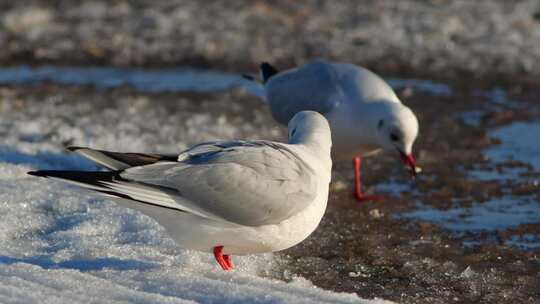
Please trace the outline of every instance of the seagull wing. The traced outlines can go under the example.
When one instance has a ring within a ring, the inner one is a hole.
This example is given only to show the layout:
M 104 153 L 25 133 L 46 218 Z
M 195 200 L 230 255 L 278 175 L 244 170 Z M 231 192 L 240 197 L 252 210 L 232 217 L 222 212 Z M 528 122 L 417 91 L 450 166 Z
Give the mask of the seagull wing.
M 293 116 L 297 113 L 304 110 L 310 110 L 325 114 L 344 101 L 344 94 L 339 81 L 339 76 L 332 65 L 324 61 L 315 61 L 301 67 L 280 73 L 270 78 L 265 86 L 267 100 L 269 104 L 273 117 L 279 122 L 286 125 Z
M 175 189 L 182 198 L 191 202 L 206 213 L 241 225 L 254 226 L 279 223 L 307 207 L 315 198 L 317 191 L 317 184 L 314 171 L 294 152 L 285 145 L 276 143 L 260 141 L 258 142 L 221 142 L 219 147 L 215 144 L 199 146 L 195 148 L 205 152 L 196 153 L 192 150 L 190 155 L 174 165 L 160 163 L 127 169 L 120 174 L 122 178 L 140 183 Z
M 179 157 L 180 161 L 159 160 L 147 165 L 137 166 L 111 172 L 60 171 L 46 171 L 28 172 L 32 175 L 55 178 L 102 193 L 107 196 L 125 199 L 144 205 L 190 213 L 214 220 L 225 221 L 248 226 L 256 226 L 279 223 L 307 207 L 315 198 L 317 191 L 317 184 L 314 172 L 288 145 L 264 141 L 233 141 L 201 144 L 183 152 Z M 119 156 L 113 152 L 101 151 L 102 155 L 115 155 L 114 160 L 123 159 L 128 156 Z

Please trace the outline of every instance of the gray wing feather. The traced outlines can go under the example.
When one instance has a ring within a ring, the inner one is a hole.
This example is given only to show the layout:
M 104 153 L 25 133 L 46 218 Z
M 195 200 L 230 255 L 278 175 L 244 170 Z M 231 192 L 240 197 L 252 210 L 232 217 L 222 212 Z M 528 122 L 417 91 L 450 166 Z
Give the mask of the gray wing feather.
M 234 223 L 251 226 L 258 226 L 268 224 L 276 224 L 304 209 L 312 202 L 316 194 L 317 186 L 313 171 L 292 152 L 283 145 L 262 142 L 225 142 L 199 145 L 185 152 L 192 154 L 184 155 L 183 161 L 164 169 L 163 164 L 158 163 L 146 166 L 130 168 L 121 173 L 122 177 L 134 181 L 162 186 L 176 189 L 181 197 L 191 202 L 205 212 Z M 194 153 L 196 149 L 200 153 Z
M 299 68 L 287 71 L 274 76 L 268 82 L 265 87 L 268 102 L 274 119 L 280 123 L 286 125 L 293 116 L 297 113 L 304 110 L 312 110 L 324 114 L 329 112 L 337 105 L 343 101 L 344 95 L 339 82 L 339 76 L 331 64 L 323 61 L 315 61 Z

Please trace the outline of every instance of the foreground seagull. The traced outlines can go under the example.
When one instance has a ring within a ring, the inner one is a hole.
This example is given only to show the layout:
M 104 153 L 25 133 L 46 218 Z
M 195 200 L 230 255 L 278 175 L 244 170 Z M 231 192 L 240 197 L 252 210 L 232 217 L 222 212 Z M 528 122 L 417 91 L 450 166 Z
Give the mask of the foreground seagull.
M 328 123 L 322 115 L 311 111 L 304 111 L 295 115 L 289 124 L 289 144 L 267 141 L 223 141 L 198 144 L 176 156 L 151 154 L 110 152 L 77 147 L 70 149 L 111 170 L 107 172 L 65 171 L 41 171 L 29 172 L 30 175 L 54 178 L 99 192 L 103 195 L 114 198 L 123 206 L 137 210 L 155 219 L 181 247 L 206 252 L 213 252 L 217 262 L 225 271 L 233 268 L 229 254 L 246 254 L 278 251 L 294 246 L 310 235 L 318 225 L 325 211 L 327 203 L 332 162 L 330 157 L 331 137 Z
M 267 63 L 261 64 L 260 70 L 267 103 L 274 119 L 284 125 L 299 111 L 308 110 L 316 111 L 324 115 L 328 120 L 331 128 L 333 144 L 332 155 L 335 160 L 353 159 L 355 182 L 355 195 L 358 200 L 363 201 L 380 199 L 380 197 L 364 195 L 361 190 L 360 167 L 361 157 L 370 156 L 382 150 L 397 155 L 409 169 L 413 178 L 416 174 L 415 161 L 412 154 L 412 147 L 418 132 L 418 122 L 416 116 L 407 106 L 403 105 L 389 85 L 377 75 L 366 69 L 351 64 L 341 63 L 334 63 L 318 60 L 297 68 L 281 72 Z M 247 76 L 251 81 L 253 77 Z

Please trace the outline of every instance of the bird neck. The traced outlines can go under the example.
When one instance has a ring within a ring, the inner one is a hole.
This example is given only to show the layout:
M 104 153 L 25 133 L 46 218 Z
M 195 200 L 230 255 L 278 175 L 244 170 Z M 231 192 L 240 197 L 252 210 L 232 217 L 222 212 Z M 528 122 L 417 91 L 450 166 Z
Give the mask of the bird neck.
M 290 141 L 289 144 L 296 146 L 300 146 L 308 150 L 313 157 L 313 158 L 310 162 L 314 167 L 318 167 L 323 166 L 326 170 L 331 170 L 332 164 L 331 155 L 331 151 L 332 141 L 330 136 L 321 132 L 311 132 L 313 133 L 306 134 L 299 139 Z

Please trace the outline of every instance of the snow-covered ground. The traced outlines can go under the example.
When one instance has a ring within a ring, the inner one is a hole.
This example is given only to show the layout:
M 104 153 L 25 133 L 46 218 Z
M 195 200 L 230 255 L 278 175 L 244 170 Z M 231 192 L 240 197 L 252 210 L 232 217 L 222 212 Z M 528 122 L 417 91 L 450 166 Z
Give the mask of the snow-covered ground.
M 137 212 L 120 207 L 110 200 L 100 198 L 61 183 L 27 176 L 26 171 L 38 169 L 95 169 L 94 165 L 77 156 L 68 154 L 61 146 L 67 142 L 74 144 L 124 151 L 177 151 L 191 143 L 214 138 L 241 137 L 246 134 L 274 139 L 279 133 L 271 127 L 261 129 L 249 123 L 239 127 L 224 115 L 215 114 L 171 113 L 160 107 L 153 107 L 150 98 L 131 98 L 129 94 L 112 102 L 95 100 L 101 95 L 80 97 L 75 100 L 65 100 L 62 96 L 40 99 L 39 94 L 22 100 L 9 88 L 0 89 L 0 133 L 3 139 L 0 152 L 0 303 L 116 303 L 120 302 L 153 303 L 384 303 L 378 300 L 361 300 L 356 295 L 335 293 L 314 287 L 309 281 L 300 277 L 284 282 L 270 278 L 277 258 L 271 254 L 233 257 L 237 269 L 231 272 L 222 272 L 209 254 L 180 249 L 155 221 Z
M 99 63 L 118 66 L 147 65 L 153 64 L 162 66 L 205 62 L 235 70 L 239 65 L 252 68 L 263 60 L 293 65 L 316 57 L 333 58 L 365 64 L 378 69 L 395 70 L 404 65 L 420 71 L 446 75 L 457 70 L 490 76 L 496 73 L 520 77 L 538 77 L 540 62 L 540 8 L 538 0 L 494 0 L 472 1 L 425 0 L 331 1 L 213 1 L 209 3 L 194 0 L 158 1 L 68 1 L 58 4 L 53 1 L 28 0 L 26 1 L 0 1 L 0 45 L 5 46 L 0 53 L 0 62 L 11 65 L 13 61 L 27 60 L 32 62 L 81 63 Z
M 0 148 L 0 302 L 14 303 L 132 302 L 273 303 L 331 302 L 344 303 L 382 303 L 382 300 L 363 300 L 352 294 L 340 294 L 315 288 L 306 278 L 290 276 L 290 260 L 285 256 L 272 254 L 235 257 L 236 271 L 223 273 L 210 255 L 180 249 L 152 219 L 65 184 L 27 176 L 26 171 L 38 169 L 96 169 L 95 165 L 64 150 L 63 145 L 81 145 L 120 151 L 177 152 L 194 143 L 221 138 L 250 138 L 283 139 L 284 129 L 273 122 L 267 110 L 254 98 L 231 88 L 244 85 L 251 94 L 260 94 L 260 89 L 237 75 L 189 69 L 154 70 L 150 69 L 84 68 L 44 66 L 33 69 L 22 67 L 0 68 L 0 135 L 3 139 Z M 404 218 L 435 222 L 444 228 L 460 233 L 491 231 L 540 222 L 538 203 L 530 197 L 513 197 L 509 194 L 502 198 L 446 210 L 420 204 L 416 210 L 401 214 Z M 521 134 L 528 133 L 533 139 L 538 130 L 538 122 L 512 124 L 491 132 L 490 136 L 500 139 L 503 143 L 484 152 L 496 164 L 506 162 L 508 156 L 537 168 L 537 146 L 531 145 L 532 139 Z M 424 80 L 389 78 L 389 83 L 398 90 L 425 93 L 432 96 L 453 96 L 455 87 Z M 469 176 L 479 180 L 504 180 L 518 176 L 520 184 L 530 177 L 520 175 L 526 167 L 506 168 L 501 171 L 471 171 Z M 417 191 L 409 183 L 393 177 L 376 185 L 375 189 L 395 197 L 406 191 Z M 538 248 L 538 235 L 531 231 L 507 240 L 505 244 L 525 249 Z M 504 90 L 488 91 L 491 106 L 513 106 L 515 102 L 507 100 Z M 473 126 L 480 124 L 484 111 L 454 115 Z M 308 259 L 295 267 L 319 267 Z M 324 237 L 314 237 L 309 242 L 324 242 Z M 192 93 L 195 91 L 225 91 L 220 93 Z M 272 279 L 287 278 L 288 282 Z

